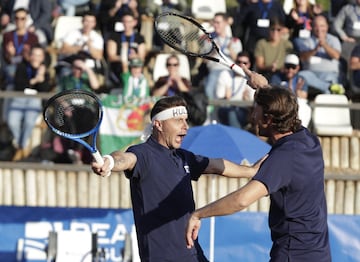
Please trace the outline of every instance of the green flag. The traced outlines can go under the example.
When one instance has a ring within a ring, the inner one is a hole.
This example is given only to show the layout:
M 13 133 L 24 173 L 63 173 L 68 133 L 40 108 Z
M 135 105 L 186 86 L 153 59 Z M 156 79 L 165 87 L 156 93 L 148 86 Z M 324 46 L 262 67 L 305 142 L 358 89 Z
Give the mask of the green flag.
M 100 144 L 99 146 L 102 154 L 108 154 L 116 150 L 120 150 L 124 151 L 128 146 L 142 142 L 141 139 L 144 129 L 150 122 L 150 112 L 152 107 L 156 101 L 156 98 L 150 97 L 143 99 L 136 98 L 132 99 L 128 99 L 125 102 L 121 96 L 113 95 L 104 95 L 101 99 L 104 109 L 104 114 L 102 123 L 100 127 Z

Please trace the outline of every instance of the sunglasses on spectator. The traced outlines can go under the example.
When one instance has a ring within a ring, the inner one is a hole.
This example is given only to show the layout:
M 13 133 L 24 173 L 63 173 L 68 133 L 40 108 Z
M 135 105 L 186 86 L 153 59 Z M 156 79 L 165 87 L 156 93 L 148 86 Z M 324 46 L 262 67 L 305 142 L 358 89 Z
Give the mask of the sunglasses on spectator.
M 167 63 L 166 66 L 169 67 L 176 67 L 180 64 L 176 63 Z
M 291 64 L 285 64 L 285 68 L 287 69 L 291 69 L 295 70 L 297 67 L 297 65 Z
M 16 15 L 15 20 L 19 20 L 23 21 L 27 18 L 25 17 L 17 17 Z
M 279 32 L 283 29 L 281 28 L 270 28 L 271 31 L 275 31 Z

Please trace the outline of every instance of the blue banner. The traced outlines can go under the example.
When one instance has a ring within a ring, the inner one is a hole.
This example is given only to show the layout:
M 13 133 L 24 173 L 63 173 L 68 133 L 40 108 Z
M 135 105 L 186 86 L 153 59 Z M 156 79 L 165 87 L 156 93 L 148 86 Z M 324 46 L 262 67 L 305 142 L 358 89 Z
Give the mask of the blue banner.
M 10 262 L 16 261 L 42 262 L 47 261 L 46 254 L 49 232 L 54 231 L 58 232 L 64 230 L 95 232 L 98 234 L 98 246 L 105 250 L 106 261 L 123 261 L 123 251 L 125 244 L 125 236 L 134 230 L 132 209 L 100 209 L 78 208 L 49 208 L 27 207 L 2 207 L 0 209 L 0 261 Z M 268 261 L 271 246 L 270 233 L 267 223 L 267 213 L 241 212 L 230 216 L 218 217 L 214 220 L 213 227 L 211 227 L 211 219 L 204 219 L 199 237 L 200 242 L 208 258 L 213 256 L 215 262 L 252 261 Z M 333 261 L 352 262 L 360 261 L 360 216 L 340 215 L 329 215 L 328 221 L 330 233 L 330 242 Z M 214 228 L 214 242 L 210 243 L 210 236 L 212 232 L 210 228 Z
M 98 234 L 98 246 L 104 248 L 106 253 L 107 261 L 122 261 L 122 256 L 121 252 L 124 246 L 126 233 L 131 233 L 133 222 L 133 216 L 132 211 L 128 209 L 124 210 L 112 209 L 50 208 L 26 207 L 0 207 L 0 230 L 1 234 L 0 241 L 0 261 L 4 261 L 8 262 L 15 261 L 23 261 L 40 262 L 47 261 L 46 256 L 47 243 L 50 231 L 54 231 L 58 232 L 64 230 L 95 232 Z

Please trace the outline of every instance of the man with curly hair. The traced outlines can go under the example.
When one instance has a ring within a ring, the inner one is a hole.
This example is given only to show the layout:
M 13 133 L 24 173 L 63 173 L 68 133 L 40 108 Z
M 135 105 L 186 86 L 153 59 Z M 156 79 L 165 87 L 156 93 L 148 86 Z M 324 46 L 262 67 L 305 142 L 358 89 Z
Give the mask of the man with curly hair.
M 326 262 L 331 261 L 327 220 L 327 209 L 324 188 L 324 164 L 321 146 L 317 137 L 309 132 L 301 123 L 298 117 L 298 106 L 296 97 L 291 90 L 279 87 L 267 86 L 263 88 L 258 88 L 255 95 L 255 105 L 252 117 L 260 135 L 269 138 L 272 143 L 272 148 L 267 158 L 261 165 L 257 173 L 245 186 L 214 202 L 194 211 L 190 218 L 186 231 L 187 247 L 191 248 L 198 235 L 202 218 L 217 216 L 229 215 L 244 209 L 257 200 L 263 197 L 270 196 L 271 203 L 269 213 L 269 224 L 273 245 L 270 253 L 271 261 L 321 261 Z M 254 74 L 245 69 L 247 74 Z

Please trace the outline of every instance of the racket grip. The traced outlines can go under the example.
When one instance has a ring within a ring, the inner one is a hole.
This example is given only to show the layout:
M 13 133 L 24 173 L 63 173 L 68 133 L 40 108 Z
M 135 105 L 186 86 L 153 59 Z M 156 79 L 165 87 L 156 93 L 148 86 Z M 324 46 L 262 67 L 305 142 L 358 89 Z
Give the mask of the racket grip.
M 239 66 L 237 64 L 233 64 L 231 68 L 235 73 L 247 79 L 247 77 L 243 69 Z
M 97 152 L 92 153 L 92 155 L 96 162 L 102 165 L 104 164 L 104 162 L 103 158 L 99 152 L 100 151 L 95 151 Z

